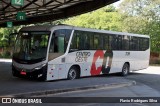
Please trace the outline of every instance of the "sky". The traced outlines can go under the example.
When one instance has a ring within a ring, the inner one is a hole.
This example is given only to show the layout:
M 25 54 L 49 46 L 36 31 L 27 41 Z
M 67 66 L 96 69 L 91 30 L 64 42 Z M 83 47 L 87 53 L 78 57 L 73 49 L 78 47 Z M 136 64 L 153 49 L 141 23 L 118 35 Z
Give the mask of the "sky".
M 116 8 L 120 5 L 119 4 L 124 0 L 120 0 L 114 3 L 113 4 Z

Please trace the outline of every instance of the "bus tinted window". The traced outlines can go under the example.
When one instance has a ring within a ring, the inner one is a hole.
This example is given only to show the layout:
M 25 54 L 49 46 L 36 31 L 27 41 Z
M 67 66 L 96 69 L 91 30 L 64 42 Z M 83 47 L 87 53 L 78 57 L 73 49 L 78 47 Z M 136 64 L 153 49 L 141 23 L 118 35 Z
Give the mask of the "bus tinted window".
M 104 43 L 103 40 L 103 34 L 99 34 L 99 46 L 100 44 L 99 49 L 102 50 L 104 49 L 103 44 Z
M 112 51 L 113 50 L 117 50 L 117 40 L 116 35 L 110 35 L 109 38 L 110 43 Z
M 72 51 L 79 50 L 83 50 L 84 48 L 84 38 L 85 38 L 82 32 L 80 31 L 74 31 L 74 32 L 71 44 L 70 49 Z
M 100 49 L 100 38 L 98 34 L 95 34 L 94 37 L 94 49 Z
M 148 49 L 149 47 L 149 40 L 146 38 L 140 38 L 140 50 L 144 51 Z
M 117 40 L 117 50 L 121 50 L 122 48 L 122 36 L 120 35 L 118 35 Z
M 103 48 L 104 46 L 104 50 L 112 49 L 109 47 L 109 37 L 106 33 L 106 35 L 103 35 L 103 43 L 104 41 L 103 46 L 104 44 Z
M 88 32 L 89 42 L 90 49 L 93 50 L 94 48 L 94 33 L 90 32 Z
M 90 46 L 90 42 L 91 38 L 90 40 L 91 35 L 90 37 L 89 33 L 85 32 L 83 32 L 84 36 L 84 49 L 86 50 L 91 49 Z
M 84 46 L 85 33 L 81 32 L 82 31 L 77 31 L 77 35 L 78 47 L 79 50 L 84 50 L 85 44 Z
M 122 50 L 129 50 L 129 36 L 125 35 L 123 36 L 122 37 L 122 41 L 123 39 L 122 44 Z
M 142 38 L 138 38 L 139 42 L 139 50 L 141 51 L 143 48 L 143 39 Z
M 71 34 L 71 30 L 65 29 L 58 29 L 60 30 L 55 30 L 53 33 L 51 40 L 50 47 L 50 51 L 48 52 L 53 53 L 61 53 L 59 52 L 64 53 L 65 52 L 69 41 L 69 38 Z
M 112 36 L 109 35 L 109 48 L 113 49 L 112 48 L 113 46 L 112 42 L 113 44 Z
M 71 34 L 72 30 L 70 29 L 64 29 L 65 31 L 65 39 L 68 44 Z
M 144 38 L 145 40 L 144 39 L 145 45 L 145 49 L 146 51 L 149 47 L 149 39 L 148 38 Z
M 77 44 L 77 40 L 76 33 L 73 34 L 75 35 L 73 35 L 70 47 L 71 50 L 74 50 L 78 49 Z
M 72 41 L 70 48 L 70 49 L 81 50 L 113 50 L 124 50 L 135 51 L 139 51 L 137 50 L 143 51 L 149 48 L 149 39 L 147 38 L 137 37 L 125 35 L 118 35 L 110 34 L 98 33 L 83 31 L 75 31 L 73 36 Z
M 134 37 L 130 37 L 130 50 L 134 50 L 132 51 L 136 50 L 136 44 L 137 46 L 136 39 Z
M 139 49 L 139 42 L 138 37 L 133 37 L 134 47 L 135 45 L 134 50 L 138 51 Z

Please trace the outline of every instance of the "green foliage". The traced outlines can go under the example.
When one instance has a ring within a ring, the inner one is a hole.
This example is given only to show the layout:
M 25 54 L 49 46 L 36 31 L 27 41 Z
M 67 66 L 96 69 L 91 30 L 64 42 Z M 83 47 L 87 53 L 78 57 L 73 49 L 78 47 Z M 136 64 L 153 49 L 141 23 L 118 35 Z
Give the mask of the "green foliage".
M 102 29 L 107 30 L 118 31 L 141 34 L 150 35 L 151 39 L 151 51 L 160 53 L 160 0 L 123 0 L 118 9 L 117 9 L 112 5 L 107 6 L 92 12 L 91 12 L 67 19 L 63 19 L 51 22 L 40 23 L 34 25 L 44 25 L 53 24 L 51 25 L 66 24 L 71 25 L 88 28 Z M 9 28 L 0 28 L 0 47 L 4 47 L 8 46 L 9 34 L 19 30 L 20 28 L 25 26 L 17 26 L 19 27 Z M 5 53 L 1 55 L 5 57 Z
M 10 51 L 6 51 L 0 54 L 0 58 L 11 58 L 11 54 Z
M 120 5 L 120 7 L 118 11 L 122 14 L 123 20 L 122 31 L 134 33 L 136 33 L 150 35 L 151 39 L 151 51 L 154 52 L 159 52 L 160 54 L 160 0 L 123 0 L 123 1 Z
M 117 12 L 113 6 L 111 6 L 107 7 L 109 6 L 105 7 L 96 11 L 91 12 L 84 14 L 82 14 L 82 15 L 71 18 L 70 18 L 63 23 L 66 24 L 82 27 L 91 28 L 102 29 L 106 30 L 121 31 L 121 21 L 122 23 L 121 19 L 121 15 Z
M 19 29 L 19 27 L 16 27 L 12 28 L 0 28 L 0 58 L 11 58 L 11 56 L 12 50 L 8 48 L 11 48 L 8 46 L 12 46 L 13 45 L 9 45 L 9 36 L 11 33 L 15 33 L 15 31 Z
M 133 33 L 148 35 L 150 35 L 151 39 L 151 51 L 158 52 L 160 52 L 160 13 L 159 9 L 160 5 L 160 1 L 158 0 L 123 0 L 123 1 L 120 5 L 120 6 L 117 11 L 112 5 L 108 6 L 105 7 L 95 11 L 84 14 L 83 14 L 66 20 L 62 23 L 67 24 L 81 27 L 92 28 L 108 30 L 119 31 Z
M 140 16 L 133 16 L 135 17 L 131 16 L 133 17 L 127 17 L 123 20 L 122 31 L 131 33 L 146 34 L 148 33 L 145 32 L 146 28 L 145 28 L 147 24 L 147 20 L 144 18 Z
M 20 28 L 19 27 L 15 27 L 13 28 L 0 28 L 0 47 L 4 47 L 9 46 L 9 36 L 11 33 L 18 32 L 16 31 Z

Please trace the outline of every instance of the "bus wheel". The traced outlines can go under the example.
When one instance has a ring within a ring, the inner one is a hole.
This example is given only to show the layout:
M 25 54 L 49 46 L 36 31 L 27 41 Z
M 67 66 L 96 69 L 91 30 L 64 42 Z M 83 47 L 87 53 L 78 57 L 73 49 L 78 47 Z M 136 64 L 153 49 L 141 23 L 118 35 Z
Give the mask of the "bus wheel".
M 123 76 L 127 76 L 129 72 L 129 64 L 125 63 L 123 66 L 121 74 Z
M 12 69 L 12 74 L 14 77 L 18 77 L 18 74 L 14 71 Z
M 19 77 L 18 73 L 17 72 L 13 66 L 12 64 L 12 75 L 15 77 Z
M 74 66 L 72 66 L 69 71 L 68 74 L 68 79 L 71 80 L 78 78 L 78 71 L 76 67 Z

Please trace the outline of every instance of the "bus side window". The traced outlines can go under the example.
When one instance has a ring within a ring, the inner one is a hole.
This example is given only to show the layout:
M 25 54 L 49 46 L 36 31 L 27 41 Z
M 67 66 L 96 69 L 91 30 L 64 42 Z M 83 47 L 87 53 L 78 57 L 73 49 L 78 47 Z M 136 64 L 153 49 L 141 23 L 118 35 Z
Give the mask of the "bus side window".
M 64 53 L 64 37 L 55 37 L 54 40 L 54 53 Z
M 84 40 L 85 42 L 85 37 L 86 33 L 82 31 L 79 31 L 78 38 L 79 36 L 79 48 L 80 50 L 84 50 L 85 48 L 85 44 Z
M 134 50 L 135 46 L 133 37 L 131 35 L 130 40 L 130 50 Z
M 54 40 L 54 52 L 57 53 L 58 51 L 58 37 L 55 37 Z
M 52 37 L 56 35 L 55 34 L 54 32 L 52 36 L 51 40 L 49 52 L 52 53 L 54 53 L 54 37 Z
M 117 40 L 115 35 L 111 35 L 110 38 L 110 42 L 112 50 L 116 50 L 117 48 Z
M 139 49 L 139 42 L 138 37 L 133 37 L 134 47 L 135 45 L 134 50 L 138 51 Z
M 141 50 L 144 51 L 148 49 L 149 47 L 148 43 L 149 45 L 149 43 L 147 38 L 141 38 Z
M 109 35 L 109 47 L 112 51 L 113 49 L 113 47 L 114 43 L 113 45 L 114 42 L 112 37 L 114 36 Z
M 76 51 L 82 49 L 82 40 L 81 42 L 82 38 L 81 36 L 82 36 L 80 32 L 81 31 L 77 31 L 75 30 L 73 35 L 70 47 L 70 51 L 73 52 L 71 51 Z
M 52 36 L 50 46 L 49 52 L 52 53 L 64 53 L 64 52 L 66 49 L 64 45 L 65 43 L 65 30 L 63 29 L 58 29 L 60 30 L 55 30 Z
M 84 32 L 84 48 L 85 50 L 89 50 L 90 48 L 90 37 L 88 33 L 86 32 Z
M 125 35 L 123 35 L 122 40 L 122 50 L 129 50 L 129 36 Z
M 68 29 L 64 29 L 65 31 L 64 46 L 64 50 L 65 52 L 68 46 L 68 44 L 71 34 L 72 30 Z
M 121 50 L 122 48 L 122 36 L 120 35 L 118 35 L 117 42 L 117 50 Z
M 147 50 L 149 47 L 149 39 L 148 38 L 144 38 L 143 44 L 144 50 Z
M 95 49 L 94 48 L 94 33 L 92 32 L 88 32 L 89 41 L 88 42 L 91 50 Z
M 102 33 L 95 33 L 94 38 L 94 45 L 95 49 L 102 50 L 103 50 L 103 37 Z
M 60 53 L 64 53 L 64 37 L 58 37 L 58 52 Z
M 99 35 L 99 46 L 100 44 L 99 49 L 102 50 L 104 49 L 103 45 L 104 47 L 103 42 L 104 44 L 103 36 L 100 32 Z
M 75 49 L 77 49 L 77 40 L 76 33 L 74 32 L 71 43 L 70 48 L 71 51 Z
M 99 35 L 98 34 L 94 34 L 94 49 L 100 49 L 100 48 Z
M 107 34 L 103 36 L 103 40 L 104 44 L 103 42 L 104 46 L 103 45 L 104 49 L 105 50 L 110 50 L 109 43 L 109 36 Z
M 138 39 L 139 41 L 139 50 L 142 51 L 143 49 L 143 39 L 139 37 Z

